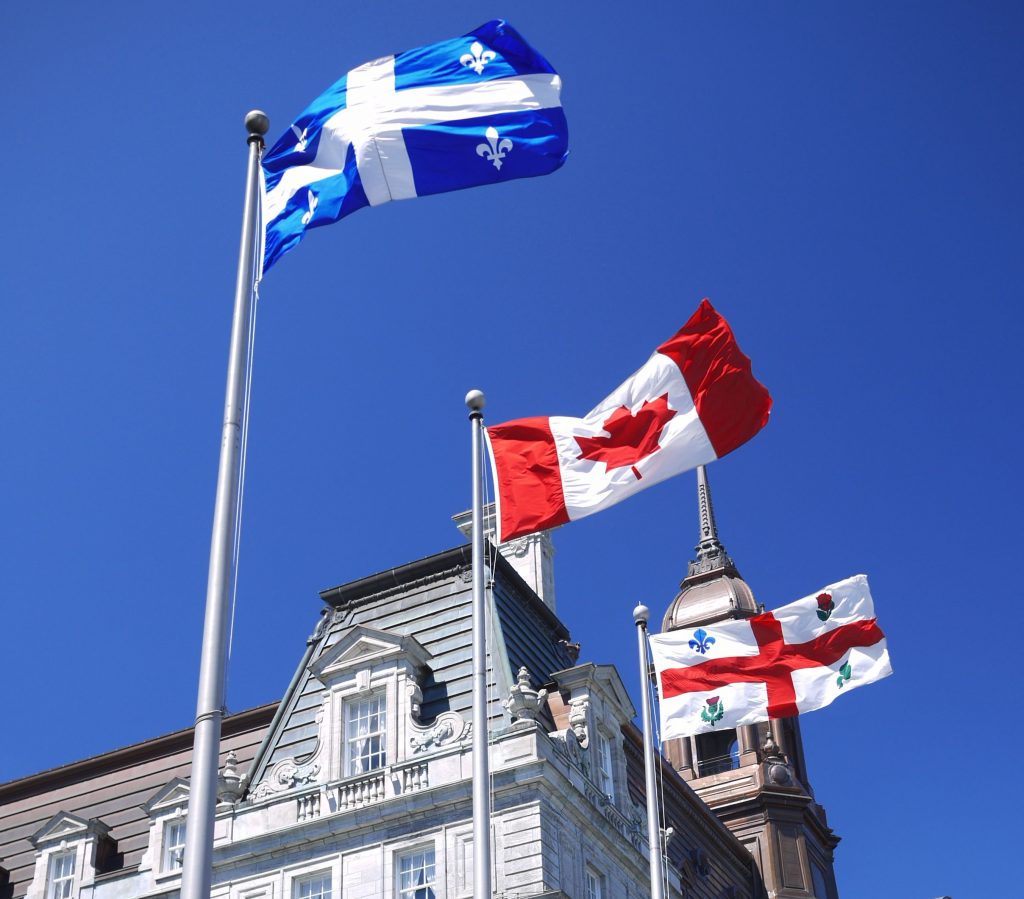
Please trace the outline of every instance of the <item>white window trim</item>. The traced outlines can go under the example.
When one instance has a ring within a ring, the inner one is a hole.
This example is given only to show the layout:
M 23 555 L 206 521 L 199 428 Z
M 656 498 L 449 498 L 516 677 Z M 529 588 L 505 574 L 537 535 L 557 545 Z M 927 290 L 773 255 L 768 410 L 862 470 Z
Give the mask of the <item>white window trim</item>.
M 289 899 L 300 899 L 299 894 L 302 884 L 316 881 L 321 881 L 326 878 L 328 882 L 327 899 L 334 899 L 337 890 L 336 881 L 332 869 L 328 867 L 304 873 L 293 877 L 290 884 Z M 324 899 L 323 894 L 317 899 Z
M 342 871 L 341 856 L 328 859 L 320 858 L 285 870 L 282 895 L 282 899 L 293 899 L 297 884 L 306 879 L 322 875 L 329 874 L 331 878 L 331 899 L 338 899 L 341 895 Z
M 355 778 L 377 771 L 387 771 L 395 762 L 392 746 L 392 735 L 396 722 L 392 712 L 391 690 L 381 687 L 342 697 L 341 706 L 342 751 L 341 755 L 342 771 L 342 779 Z M 382 731 L 384 760 L 383 764 L 360 772 L 349 772 L 353 759 L 351 753 L 351 743 L 348 732 L 348 711 L 356 704 L 371 701 L 376 699 L 382 701 L 384 706 Z
M 170 867 L 166 865 L 168 831 L 170 826 L 177 823 L 187 824 L 187 812 L 180 806 L 169 813 L 157 817 L 154 822 L 155 826 L 152 868 L 154 881 L 160 882 L 178 879 L 182 876 L 182 867 Z
M 179 848 L 180 854 L 176 862 L 172 862 L 170 855 L 172 848 L 168 841 L 169 833 L 172 828 L 187 828 L 187 818 L 183 815 L 166 819 L 162 824 L 163 836 L 161 843 L 161 873 L 180 873 L 183 867 L 184 841 L 182 841 Z
M 382 895 L 388 899 L 398 899 L 400 882 L 399 875 L 399 866 L 401 857 L 428 848 L 433 848 L 435 861 L 435 877 L 434 890 L 438 899 L 448 896 L 447 856 L 444 831 L 438 831 L 431 834 L 419 834 L 416 838 L 385 846 L 384 869 L 384 889 Z
M 428 841 L 395 852 L 393 859 L 394 875 L 394 888 L 392 894 L 395 899 L 414 899 L 415 890 L 425 887 L 430 887 L 436 896 L 443 894 L 443 883 L 440 878 L 441 867 L 438 862 L 438 854 L 436 841 Z M 406 891 L 404 895 L 401 889 L 401 865 L 403 860 L 421 853 L 431 853 L 433 857 L 433 882 L 415 887 L 410 891 Z
M 47 874 L 45 888 L 45 899 L 74 899 L 76 892 L 76 884 L 80 878 L 80 861 L 77 847 L 62 849 L 58 848 L 50 853 L 47 862 Z M 54 889 L 58 881 L 56 874 L 56 868 L 59 861 L 67 858 L 71 859 L 71 875 L 60 878 L 61 883 L 70 881 L 71 886 L 67 893 L 58 895 Z
M 599 727 L 594 730 L 596 735 L 595 746 L 595 767 L 597 776 L 593 779 L 613 804 L 618 793 L 616 787 L 616 769 L 614 747 L 613 741 L 603 729 Z
M 606 893 L 605 885 L 606 883 L 605 878 L 601 871 L 589 863 L 585 865 L 584 874 L 584 895 L 585 899 L 605 899 Z M 591 880 L 596 885 L 596 895 L 590 891 Z

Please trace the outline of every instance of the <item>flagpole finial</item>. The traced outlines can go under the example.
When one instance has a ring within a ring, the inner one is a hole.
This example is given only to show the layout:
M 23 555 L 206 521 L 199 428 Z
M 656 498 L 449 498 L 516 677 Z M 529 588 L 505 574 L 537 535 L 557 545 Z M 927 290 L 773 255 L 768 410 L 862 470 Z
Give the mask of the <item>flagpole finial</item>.
M 476 388 L 466 393 L 465 402 L 467 406 L 473 414 L 480 414 L 485 406 L 486 399 L 484 393 Z
M 262 139 L 269 129 L 269 118 L 262 110 L 252 110 L 245 115 L 245 126 L 248 132 L 249 136 Z
M 633 615 L 634 621 L 637 626 L 646 626 L 649 620 L 650 611 L 648 607 L 641 603 L 640 603 L 633 609 Z

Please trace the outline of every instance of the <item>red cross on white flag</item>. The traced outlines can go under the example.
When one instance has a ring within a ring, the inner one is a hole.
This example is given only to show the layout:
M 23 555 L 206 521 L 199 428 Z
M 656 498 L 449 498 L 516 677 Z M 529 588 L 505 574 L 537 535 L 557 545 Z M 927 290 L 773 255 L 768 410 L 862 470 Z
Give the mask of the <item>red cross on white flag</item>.
M 669 739 L 796 715 L 824 707 L 844 692 L 881 679 L 892 673 L 884 635 L 876 623 L 867 577 L 859 574 L 781 608 L 743 620 L 734 620 L 650 636 L 650 644 L 659 683 L 662 739 Z

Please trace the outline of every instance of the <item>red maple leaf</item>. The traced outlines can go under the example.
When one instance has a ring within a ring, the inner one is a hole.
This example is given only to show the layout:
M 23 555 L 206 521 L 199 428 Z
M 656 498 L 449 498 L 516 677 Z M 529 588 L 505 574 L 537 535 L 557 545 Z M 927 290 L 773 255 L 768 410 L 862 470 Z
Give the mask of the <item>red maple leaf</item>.
M 642 477 L 635 464 L 651 455 L 659 449 L 659 438 L 666 424 L 676 415 L 676 411 L 668 408 L 668 393 L 652 401 L 646 401 L 634 415 L 627 406 L 619 406 L 602 425 L 610 436 L 586 437 L 575 437 L 582 453 L 576 458 L 605 462 L 608 470 L 630 466 L 638 480 Z

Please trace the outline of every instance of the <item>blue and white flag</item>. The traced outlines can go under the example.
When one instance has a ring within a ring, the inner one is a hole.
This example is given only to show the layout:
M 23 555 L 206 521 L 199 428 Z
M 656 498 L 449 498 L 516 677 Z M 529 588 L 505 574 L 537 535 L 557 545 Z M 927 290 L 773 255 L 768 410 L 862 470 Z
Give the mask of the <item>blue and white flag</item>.
M 567 125 L 560 103 L 561 80 L 550 64 L 506 22 L 497 19 L 462 37 L 378 59 L 353 69 L 312 102 L 263 158 L 265 247 L 264 271 L 301 240 L 307 229 L 331 223 L 365 206 L 553 172 L 564 163 L 567 153 Z

